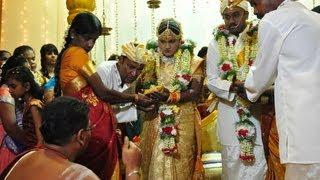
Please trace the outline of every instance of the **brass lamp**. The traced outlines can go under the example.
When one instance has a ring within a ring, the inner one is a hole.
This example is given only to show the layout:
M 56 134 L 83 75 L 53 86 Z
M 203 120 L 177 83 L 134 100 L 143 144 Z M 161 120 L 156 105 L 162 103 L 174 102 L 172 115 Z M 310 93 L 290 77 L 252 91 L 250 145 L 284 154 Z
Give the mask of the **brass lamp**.
M 148 7 L 151 9 L 156 9 L 160 7 L 160 5 L 161 1 L 159 0 L 149 0 L 148 2 L 147 0 Z
M 78 13 L 87 11 L 88 12 L 93 12 L 96 7 L 96 5 L 95 0 L 66 0 L 67 9 L 69 10 L 69 14 L 67 18 L 68 23 L 71 24 L 71 23 L 73 19 Z

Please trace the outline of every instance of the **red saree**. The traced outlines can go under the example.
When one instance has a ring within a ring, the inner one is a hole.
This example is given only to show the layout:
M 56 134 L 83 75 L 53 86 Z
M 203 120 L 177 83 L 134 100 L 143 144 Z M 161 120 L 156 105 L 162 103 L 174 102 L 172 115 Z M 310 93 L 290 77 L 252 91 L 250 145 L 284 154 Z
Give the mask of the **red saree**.
M 89 168 L 97 174 L 101 178 L 110 179 L 113 174 L 115 165 L 116 165 L 118 156 L 117 145 L 116 124 L 115 118 L 110 105 L 100 100 L 95 96 L 91 87 L 87 86 L 75 94 L 71 95 L 80 100 L 87 102 L 90 108 L 89 117 L 91 125 L 93 126 L 91 139 L 87 148 L 85 152 L 78 157 L 75 162 L 79 163 Z
M 92 135 L 88 147 L 82 154 L 78 156 L 75 162 L 86 166 L 102 179 L 110 179 L 117 178 L 119 172 L 116 167 L 118 167 L 118 153 L 116 129 L 116 121 L 110 105 L 97 97 L 94 93 L 92 87 L 89 86 L 84 77 L 85 76 L 89 76 L 94 73 L 94 68 L 86 52 L 82 48 L 76 47 L 70 47 L 65 52 L 63 56 L 60 73 L 60 82 L 62 89 L 64 95 L 71 96 L 88 103 L 90 110 L 89 117 L 92 128 Z

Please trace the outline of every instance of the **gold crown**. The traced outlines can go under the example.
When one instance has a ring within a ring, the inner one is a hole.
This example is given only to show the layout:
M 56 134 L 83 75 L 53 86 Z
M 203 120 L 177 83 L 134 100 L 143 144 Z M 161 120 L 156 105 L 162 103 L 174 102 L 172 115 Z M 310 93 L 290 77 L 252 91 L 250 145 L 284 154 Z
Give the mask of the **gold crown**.
M 177 39 L 177 40 L 182 38 L 182 34 L 183 34 L 181 30 L 181 24 L 173 19 L 174 18 L 166 18 L 168 19 L 163 19 L 161 22 L 167 21 L 166 27 L 165 31 L 164 31 L 160 34 L 158 34 L 160 26 L 160 25 L 158 26 L 157 31 L 157 35 L 158 39 L 168 40 L 173 39 L 171 38 Z M 176 24 L 180 30 L 180 33 L 179 34 L 175 34 L 169 27 L 170 26 L 170 22 L 175 23 L 176 23 Z
M 167 28 L 164 32 L 156 36 L 160 39 L 167 40 L 169 40 L 173 38 L 178 40 L 181 39 L 182 36 L 181 33 L 178 35 L 175 34 L 171 29 Z

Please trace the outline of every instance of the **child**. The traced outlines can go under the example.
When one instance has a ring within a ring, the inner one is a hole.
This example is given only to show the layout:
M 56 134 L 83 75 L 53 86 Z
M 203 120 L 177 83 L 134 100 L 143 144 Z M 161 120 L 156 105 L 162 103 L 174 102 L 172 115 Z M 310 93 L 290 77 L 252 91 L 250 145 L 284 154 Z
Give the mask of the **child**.
M 6 166 L 20 153 L 24 151 L 25 137 L 25 133 L 22 128 L 22 112 L 19 102 L 15 102 L 9 92 L 9 88 L 5 84 L 5 79 L 4 77 L 10 69 L 20 66 L 29 66 L 29 64 L 25 58 L 21 56 L 15 57 L 11 56 L 2 67 L 2 73 L 0 77 L 0 121 L 1 119 L 0 128 L 0 174 Z
M 24 101 L 23 110 L 23 118 L 22 123 L 24 131 L 26 131 L 27 147 L 29 149 L 38 146 L 42 145 L 42 136 L 40 132 L 39 128 L 41 124 L 40 110 L 42 107 L 42 103 L 41 101 L 43 94 L 42 90 L 36 82 L 35 83 L 34 77 L 29 69 L 23 66 L 19 66 L 10 70 L 6 75 L 7 85 L 9 87 L 9 91 L 12 96 L 15 100 L 21 99 Z

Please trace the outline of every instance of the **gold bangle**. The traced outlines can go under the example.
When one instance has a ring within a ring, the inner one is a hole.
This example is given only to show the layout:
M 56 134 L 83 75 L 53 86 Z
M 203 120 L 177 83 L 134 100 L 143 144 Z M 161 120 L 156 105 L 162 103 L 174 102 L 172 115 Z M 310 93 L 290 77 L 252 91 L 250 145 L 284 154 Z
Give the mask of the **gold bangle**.
M 140 174 L 138 170 L 135 170 L 133 171 L 129 173 L 128 173 L 127 177 L 129 177 L 135 174 L 138 174 L 136 175 L 140 176 Z
M 167 101 L 169 103 L 176 103 L 180 101 L 181 96 L 180 92 L 172 92 L 172 94 L 171 92 Z
M 177 97 L 176 102 L 179 102 L 181 97 L 181 93 L 179 92 L 177 92 Z

